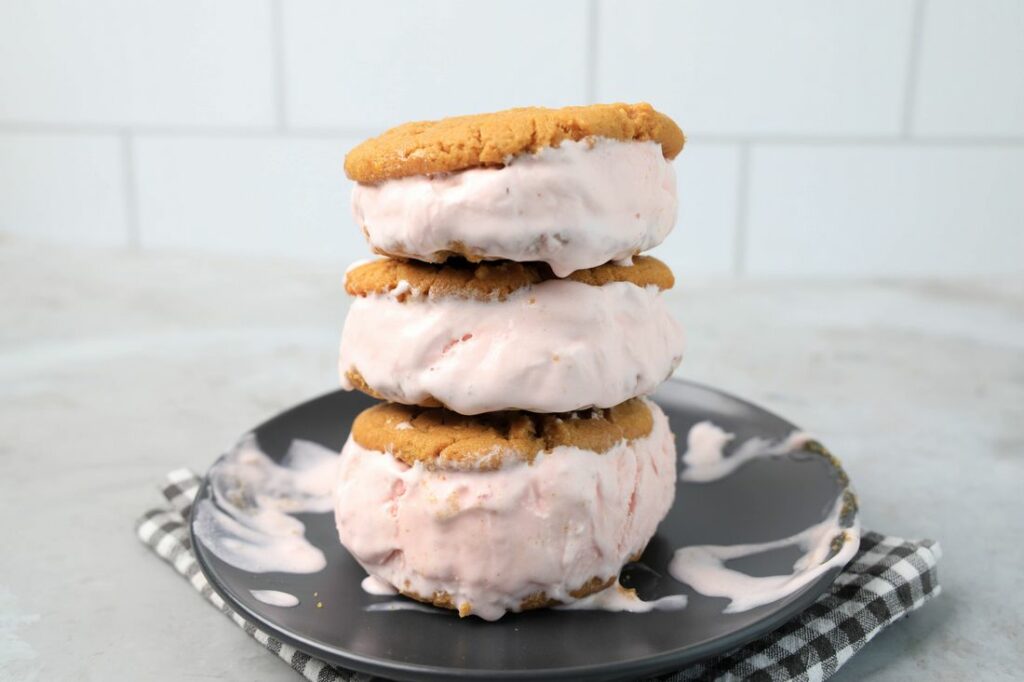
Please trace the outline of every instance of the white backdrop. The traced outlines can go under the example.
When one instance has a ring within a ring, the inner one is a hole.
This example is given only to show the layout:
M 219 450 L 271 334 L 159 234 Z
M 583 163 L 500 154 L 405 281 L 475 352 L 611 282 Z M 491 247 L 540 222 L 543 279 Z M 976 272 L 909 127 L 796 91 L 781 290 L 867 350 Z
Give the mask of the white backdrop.
M 0 232 L 67 243 L 278 256 L 344 262 L 366 255 L 366 248 L 348 213 L 348 186 L 341 169 L 344 152 L 361 139 L 400 121 L 526 105 L 648 100 L 677 120 L 691 138 L 679 160 L 681 212 L 678 229 L 656 253 L 682 275 L 950 276 L 1024 273 L 1024 2 L 1017 0 L 823 0 L 667 2 L 560 0 L 391 2 L 308 0 L 0 0 Z

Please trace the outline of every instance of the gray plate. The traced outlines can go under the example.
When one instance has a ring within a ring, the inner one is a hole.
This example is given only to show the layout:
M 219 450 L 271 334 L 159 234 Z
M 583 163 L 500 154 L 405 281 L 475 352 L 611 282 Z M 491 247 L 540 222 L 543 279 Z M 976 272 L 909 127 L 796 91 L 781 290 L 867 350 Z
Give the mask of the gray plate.
M 622 582 L 646 599 L 680 593 L 690 595 L 686 609 L 637 614 L 590 611 L 538 611 L 509 615 L 494 624 L 436 609 L 434 614 L 412 611 L 366 612 L 366 605 L 395 598 L 367 596 L 359 585 L 366 574 L 338 543 L 331 513 L 302 515 L 308 539 L 325 553 L 329 565 L 318 574 L 248 573 L 221 562 L 192 537 L 201 568 L 217 592 L 236 610 L 270 634 L 314 656 L 343 667 L 408 681 L 457 677 L 479 679 L 622 679 L 671 670 L 741 645 L 777 627 L 814 601 L 834 581 L 838 568 L 788 598 L 743 613 L 723 615 L 726 599 L 700 597 L 667 575 L 666 567 L 674 549 L 689 544 L 729 544 L 765 541 L 789 536 L 823 519 L 845 487 L 846 477 L 831 459 L 804 451 L 789 456 L 755 459 L 721 481 L 703 484 L 679 483 L 675 505 L 638 563 L 623 570 Z M 795 429 L 794 425 L 754 405 L 711 388 L 674 380 L 663 385 L 654 398 L 668 415 L 681 452 L 690 426 L 706 418 L 735 435 L 737 443 L 754 436 L 782 439 Z M 335 392 L 304 403 L 255 428 L 262 450 L 279 460 L 293 439 L 307 439 L 339 451 L 356 413 L 375 402 L 356 393 Z M 729 564 L 755 576 L 789 572 L 798 551 L 793 548 L 745 558 Z M 250 596 L 251 589 L 276 589 L 298 596 L 302 602 L 294 608 L 269 607 Z M 199 498 L 208 494 L 205 481 Z

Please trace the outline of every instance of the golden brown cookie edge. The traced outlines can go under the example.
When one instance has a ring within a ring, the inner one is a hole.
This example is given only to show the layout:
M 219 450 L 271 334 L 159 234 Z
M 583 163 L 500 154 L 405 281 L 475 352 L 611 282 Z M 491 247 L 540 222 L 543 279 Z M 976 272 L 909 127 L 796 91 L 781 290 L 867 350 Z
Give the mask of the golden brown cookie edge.
M 547 264 L 537 262 L 489 261 L 474 263 L 462 261 L 450 261 L 438 264 L 385 258 L 372 261 L 353 267 L 345 275 L 345 291 L 354 297 L 391 293 L 404 281 L 410 288 L 395 295 L 400 302 L 412 297 L 454 297 L 484 300 L 503 299 L 516 290 L 548 280 L 557 279 Z M 661 261 L 651 256 L 637 256 L 632 259 L 632 265 L 620 265 L 612 262 L 593 268 L 576 271 L 564 278 L 593 286 L 600 286 L 617 282 L 629 282 L 641 287 L 656 286 L 662 290 L 671 289 L 676 281 L 671 269 Z
M 448 591 L 438 591 L 429 597 L 423 596 L 411 590 L 398 590 L 402 595 L 419 602 L 458 612 L 460 617 L 466 617 L 472 614 L 472 604 L 467 604 L 462 606 L 456 605 L 453 597 Z M 617 574 L 607 578 L 593 577 L 581 586 L 568 592 L 573 598 L 580 599 L 610 587 L 616 583 Z M 548 598 L 545 592 L 541 591 L 527 596 L 521 602 L 518 610 L 523 611 L 547 608 L 560 605 L 562 601 Z

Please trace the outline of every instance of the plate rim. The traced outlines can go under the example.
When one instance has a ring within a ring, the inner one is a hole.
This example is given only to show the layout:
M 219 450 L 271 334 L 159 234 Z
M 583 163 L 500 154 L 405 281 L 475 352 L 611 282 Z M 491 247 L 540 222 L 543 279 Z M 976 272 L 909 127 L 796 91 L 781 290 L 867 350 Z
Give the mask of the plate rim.
M 188 526 L 189 536 L 198 565 L 211 588 L 235 611 L 252 623 L 282 641 L 307 654 L 343 668 L 403 680 L 479 679 L 504 680 L 543 679 L 623 679 L 634 675 L 654 674 L 680 668 L 740 647 L 777 628 L 814 603 L 834 582 L 843 567 L 835 566 L 794 594 L 790 602 L 761 619 L 730 633 L 652 655 L 607 663 L 567 667 L 523 670 L 506 670 L 458 668 L 404 662 L 345 651 L 326 643 L 285 632 L 235 598 L 220 585 L 207 562 L 206 549 L 194 534 L 196 504 L 189 511 Z M 769 414 L 795 430 L 799 428 L 789 420 L 750 401 L 707 384 L 685 379 L 671 378 L 663 384 L 689 386 L 712 392 Z M 252 433 L 277 419 L 344 390 L 338 389 L 322 393 L 277 413 L 250 429 Z M 200 499 L 208 487 L 209 467 L 202 477 L 195 499 Z M 831 457 L 831 464 L 844 476 L 849 477 L 837 459 Z M 225 455 L 221 454 L 211 463 L 210 468 Z M 852 491 L 852 486 L 848 483 L 843 490 Z

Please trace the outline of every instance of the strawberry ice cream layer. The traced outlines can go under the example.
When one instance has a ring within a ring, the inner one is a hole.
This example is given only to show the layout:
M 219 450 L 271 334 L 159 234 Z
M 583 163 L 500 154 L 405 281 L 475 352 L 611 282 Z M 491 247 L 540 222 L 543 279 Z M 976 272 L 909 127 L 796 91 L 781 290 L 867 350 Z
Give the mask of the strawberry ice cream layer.
M 594 286 L 569 280 L 549 280 L 515 291 L 505 299 L 484 301 L 454 297 L 403 296 L 410 291 L 406 282 L 388 294 L 359 297 L 351 305 L 342 335 L 339 366 L 343 388 L 353 389 L 351 372 L 357 371 L 367 386 L 383 399 L 406 404 L 431 404 L 432 398 L 455 412 L 470 415 L 510 408 L 545 413 L 572 411 L 594 406 L 606 408 L 653 391 L 679 364 L 683 349 L 683 331 L 669 313 L 657 287 L 620 282 Z
M 654 418 L 652 431 L 646 437 L 620 442 L 602 454 L 564 445 L 538 455 L 531 464 L 519 460 L 491 471 L 431 470 L 419 463 L 411 467 L 384 452 L 365 449 L 350 437 L 340 456 L 335 498 L 336 523 L 342 543 L 369 574 L 405 593 L 428 601 L 445 595 L 460 612 L 493 621 L 543 592 L 546 598 L 567 604 L 576 600 L 570 593 L 596 578 L 604 582 L 616 576 L 629 558 L 642 552 L 673 503 L 676 481 L 676 450 L 667 419 L 658 407 L 648 402 Z
M 546 261 L 558 277 L 637 254 L 660 244 L 675 225 L 677 209 L 676 178 L 672 164 L 664 158 L 660 143 L 598 139 L 562 142 L 560 146 L 510 158 L 504 167 L 472 169 L 450 174 L 400 178 L 373 185 L 357 184 L 352 193 L 352 211 L 375 252 L 437 263 L 453 252 L 475 260 Z

